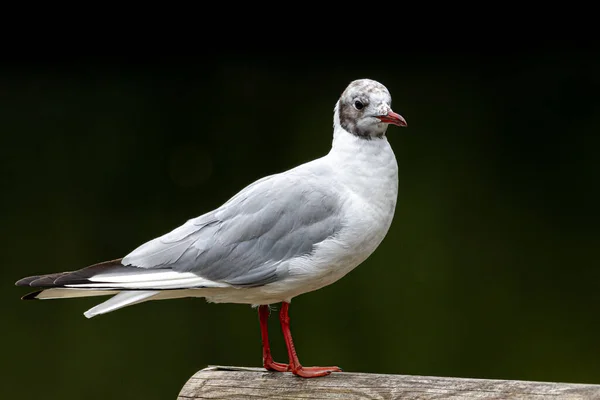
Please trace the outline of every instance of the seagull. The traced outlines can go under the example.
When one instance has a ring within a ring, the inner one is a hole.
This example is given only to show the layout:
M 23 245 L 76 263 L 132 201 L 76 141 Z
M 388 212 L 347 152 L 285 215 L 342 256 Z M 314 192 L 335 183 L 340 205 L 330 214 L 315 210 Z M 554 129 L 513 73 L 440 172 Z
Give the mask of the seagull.
M 398 190 L 398 168 L 395 156 L 386 136 L 388 125 L 407 127 L 405 118 L 391 110 L 391 95 L 384 85 L 369 78 L 351 81 L 334 106 L 332 147 L 326 155 L 283 172 L 267 176 L 250 184 L 216 209 L 191 219 L 169 232 L 143 244 L 121 258 L 92 265 L 73 271 L 26 277 L 16 282 L 17 286 L 38 288 L 21 299 L 49 299 L 112 295 L 110 299 L 86 311 L 84 315 L 89 318 L 146 301 L 200 296 L 210 303 L 227 303 L 248 304 L 258 309 L 264 368 L 271 371 L 288 372 L 304 378 L 318 377 L 341 371 L 339 367 L 305 367 L 301 365 L 294 346 L 290 329 L 289 306 L 293 297 L 322 288 L 339 280 L 368 258 L 382 242 L 390 227 L 396 206 Z M 271 352 L 267 325 L 271 305 L 281 303 L 279 318 L 289 357 L 289 364 L 274 362 Z

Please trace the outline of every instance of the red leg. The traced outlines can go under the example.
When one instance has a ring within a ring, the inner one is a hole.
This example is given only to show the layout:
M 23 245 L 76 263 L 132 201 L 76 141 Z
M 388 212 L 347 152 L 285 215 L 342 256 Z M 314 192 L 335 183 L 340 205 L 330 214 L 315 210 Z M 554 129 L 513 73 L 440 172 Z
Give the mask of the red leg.
M 335 366 L 331 367 L 304 367 L 300 364 L 293 342 L 290 329 L 290 319 L 288 313 L 289 307 L 289 303 L 283 301 L 280 313 L 280 321 L 288 352 L 289 358 L 289 368 L 295 375 L 306 378 L 326 376 L 333 372 L 342 372 L 340 368 Z
M 287 364 L 278 363 L 274 362 L 272 356 L 268 336 L 268 319 L 270 311 L 268 305 L 262 305 L 258 308 L 261 331 L 262 342 L 263 348 L 263 365 L 265 369 L 273 371 L 285 372 L 291 370 Z

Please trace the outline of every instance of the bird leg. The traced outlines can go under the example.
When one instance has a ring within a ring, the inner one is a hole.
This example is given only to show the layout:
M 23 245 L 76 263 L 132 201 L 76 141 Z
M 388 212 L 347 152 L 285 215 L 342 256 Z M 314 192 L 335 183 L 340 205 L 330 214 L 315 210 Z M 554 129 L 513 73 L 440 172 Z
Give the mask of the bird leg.
M 275 362 L 273 360 L 270 348 L 270 345 L 268 337 L 268 319 L 270 312 L 268 305 L 260 305 L 258 310 L 261 330 L 262 343 L 263 347 L 263 364 L 264 368 L 268 370 L 275 371 L 283 372 L 290 371 L 289 365 Z
M 283 301 L 280 313 L 280 321 L 288 352 L 289 360 L 289 365 L 287 370 L 298 376 L 306 378 L 326 376 L 333 372 L 341 372 L 342 370 L 338 366 L 328 367 L 303 367 L 300 363 L 294 346 L 290 329 L 290 319 L 288 313 L 289 307 L 289 303 Z M 265 337 L 263 334 L 263 344 Z M 263 346 L 263 352 L 264 350 L 264 344 Z

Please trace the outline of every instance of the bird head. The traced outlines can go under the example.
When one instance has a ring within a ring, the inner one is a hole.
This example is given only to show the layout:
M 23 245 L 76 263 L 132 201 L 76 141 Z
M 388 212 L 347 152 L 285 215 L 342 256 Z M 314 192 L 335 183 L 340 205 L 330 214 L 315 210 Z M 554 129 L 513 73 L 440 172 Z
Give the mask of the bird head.
M 362 79 L 351 82 L 342 94 L 335 107 L 335 113 L 334 124 L 338 124 L 349 133 L 364 139 L 380 138 L 385 135 L 388 125 L 391 124 L 403 127 L 407 126 L 406 120 L 400 115 L 394 112 L 391 108 L 391 95 L 385 86 L 378 82 L 370 79 Z

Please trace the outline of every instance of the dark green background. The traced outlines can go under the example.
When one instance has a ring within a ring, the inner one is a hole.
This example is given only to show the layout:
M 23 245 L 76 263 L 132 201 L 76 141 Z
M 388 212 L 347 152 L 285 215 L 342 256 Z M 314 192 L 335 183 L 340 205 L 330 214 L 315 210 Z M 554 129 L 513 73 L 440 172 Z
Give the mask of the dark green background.
M 372 257 L 335 285 L 294 299 L 291 309 L 292 327 L 301 361 L 306 365 L 339 365 L 347 371 L 594 383 L 600 384 L 599 152 L 600 138 L 600 57 L 592 52 L 545 47 L 480 55 L 463 52 L 402 52 L 389 56 L 354 58 L 300 54 L 219 56 L 159 63 L 79 61 L 71 63 L 9 64 L 0 67 L 0 141 L 2 248 L 2 373 L 1 398 L 90 399 L 173 399 L 191 374 L 210 364 L 259 366 L 262 358 L 257 312 L 245 305 L 209 304 L 200 298 L 144 303 L 89 320 L 81 314 L 104 298 L 26 302 L 18 299 L 28 291 L 13 285 L 22 276 L 74 269 L 124 255 L 142 243 L 216 207 L 254 180 L 324 155 L 331 147 L 333 106 L 350 80 L 367 77 L 381 81 L 392 93 L 394 110 L 406 118 L 410 127 L 387 130 L 400 167 L 400 190 L 395 218 L 387 237 Z M 272 341 L 277 361 L 287 359 L 276 318 L 272 318 Z

